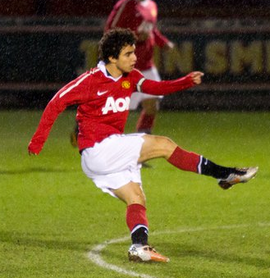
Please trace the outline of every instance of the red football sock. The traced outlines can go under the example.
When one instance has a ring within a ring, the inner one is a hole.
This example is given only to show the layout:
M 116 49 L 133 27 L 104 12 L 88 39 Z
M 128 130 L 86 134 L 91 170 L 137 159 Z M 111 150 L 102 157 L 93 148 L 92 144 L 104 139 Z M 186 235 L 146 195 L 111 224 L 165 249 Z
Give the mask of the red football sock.
M 147 228 L 148 230 L 148 222 L 146 214 L 146 208 L 143 206 L 139 204 L 132 204 L 127 207 L 126 216 L 126 221 L 129 228 L 130 232 L 133 232 L 134 228 L 143 226 Z
M 154 125 L 155 119 L 155 114 L 149 115 L 145 113 L 145 109 L 144 111 L 143 109 L 138 120 L 137 125 L 136 127 L 137 131 L 142 132 L 151 133 L 151 131 Z
M 189 171 L 193 172 L 198 173 L 198 171 L 197 167 L 200 161 L 200 155 L 197 154 L 192 152 L 187 152 L 187 151 L 180 148 L 181 147 L 176 147 L 174 151 L 170 157 L 169 156 L 168 162 L 170 163 L 176 167 L 182 170 Z

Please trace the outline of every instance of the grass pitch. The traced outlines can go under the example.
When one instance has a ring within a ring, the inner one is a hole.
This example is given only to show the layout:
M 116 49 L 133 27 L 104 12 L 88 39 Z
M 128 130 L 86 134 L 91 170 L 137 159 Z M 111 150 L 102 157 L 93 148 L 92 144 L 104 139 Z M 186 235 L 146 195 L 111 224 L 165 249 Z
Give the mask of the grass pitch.
M 99 254 L 105 262 L 127 272 L 121 273 L 96 265 L 87 258 L 87 253 L 97 245 L 113 239 L 121 239 L 128 236 L 129 232 L 125 224 L 125 204 L 99 191 L 83 173 L 80 166 L 80 155 L 69 143 L 69 134 L 74 124 L 75 111 L 66 111 L 59 117 L 41 154 L 36 157 L 29 157 L 27 153 L 27 145 L 36 128 L 41 115 L 41 111 L 0 111 L 0 118 L 0 224 L 0 278 L 50 278 L 88 278 L 93 277 L 108 278 L 131 277 L 128 273 L 132 273 L 138 277 L 173 278 L 270 278 L 270 216 L 269 200 L 270 172 L 269 168 L 270 146 L 269 137 L 270 113 L 258 113 L 192 112 L 188 113 L 166 112 L 159 113 L 155 130 L 155 134 L 168 136 L 185 148 L 201 154 L 217 163 L 229 166 L 260 166 L 257 178 L 246 184 L 240 184 L 227 191 L 220 189 L 214 179 L 180 171 L 161 159 L 149 162 L 154 168 L 142 170 L 143 184 L 147 198 L 148 214 L 150 225 L 150 243 L 172 260 L 167 264 L 157 264 L 153 263 L 141 264 L 128 262 L 126 253 L 131 241 L 123 239 L 116 243 L 108 244 Z M 127 132 L 133 131 L 138 113 L 133 113 L 130 118 Z

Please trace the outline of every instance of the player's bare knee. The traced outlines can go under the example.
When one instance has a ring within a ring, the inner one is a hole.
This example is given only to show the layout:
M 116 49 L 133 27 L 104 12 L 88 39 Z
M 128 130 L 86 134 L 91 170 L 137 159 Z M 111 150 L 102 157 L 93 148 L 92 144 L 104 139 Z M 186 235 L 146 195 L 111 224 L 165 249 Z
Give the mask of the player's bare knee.
M 162 136 L 149 135 L 145 135 L 144 137 L 145 143 L 144 143 L 142 148 L 140 157 L 138 162 L 143 162 L 147 160 L 155 158 L 162 157 L 166 159 L 169 158 L 172 153 L 176 147 L 177 146 L 170 138 Z
M 112 190 L 116 197 L 123 201 L 128 205 L 135 204 L 140 204 L 144 206 L 145 206 L 146 202 L 146 198 L 142 188 L 140 184 L 138 183 L 131 182 L 126 185 L 123 186 L 118 189 L 114 190 Z
M 135 204 L 139 204 L 145 206 L 146 206 L 146 198 L 144 192 L 142 190 L 138 190 L 137 192 L 137 190 L 133 192 L 132 191 L 129 197 L 127 199 L 127 205 Z
M 162 156 L 165 158 L 168 158 L 172 153 L 176 147 L 177 146 L 176 143 L 174 143 L 170 138 L 163 136 L 161 136 L 157 139 L 160 140 L 159 144 L 163 154 Z

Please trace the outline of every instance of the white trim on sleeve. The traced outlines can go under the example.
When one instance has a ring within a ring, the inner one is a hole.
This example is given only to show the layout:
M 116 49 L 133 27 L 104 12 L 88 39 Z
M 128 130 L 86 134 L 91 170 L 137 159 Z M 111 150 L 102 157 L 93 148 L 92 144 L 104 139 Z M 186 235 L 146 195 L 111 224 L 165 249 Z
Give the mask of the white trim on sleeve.
M 142 91 L 141 87 L 143 83 L 146 79 L 147 78 L 141 78 L 137 84 L 137 90 L 138 92 L 142 92 Z
M 92 74 L 100 70 L 101 69 L 96 69 L 92 71 L 91 71 L 87 74 L 86 74 L 80 78 L 77 82 L 62 92 L 59 96 L 59 98 L 63 97 L 66 94 L 72 90 L 72 89 L 76 87 L 83 81 Z

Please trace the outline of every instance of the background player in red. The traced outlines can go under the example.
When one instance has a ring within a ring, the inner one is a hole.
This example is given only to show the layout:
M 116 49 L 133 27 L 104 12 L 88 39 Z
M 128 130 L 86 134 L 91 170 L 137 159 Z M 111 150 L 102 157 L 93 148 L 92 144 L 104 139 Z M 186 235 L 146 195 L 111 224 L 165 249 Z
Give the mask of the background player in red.
M 140 70 L 147 79 L 160 81 L 160 77 L 153 61 L 154 49 L 155 45 L 161 48 L 169 49 L 173 48 L 173 43 L 169 41 L 166 37 L 161 34 L 157 27 L 158 8 L 155 2 L 151 0 L 119 0 L 115 5 L 106 22 L 105 30 L 111 29 L 116 27 L 129 28 L 134 31 L 138 38 L 136 46 L 136 53 L 137 57 L 136 68 Z M 136 128 L 138 132 L 145 132 L 150 134 L 154 125 L 156 114 L 159 107 L 159 103 L 160 97 L 137 92 L 131 96 L 130 110 L 136 110 L 138 106 L 141 102 L 142 109 Z
M 142 91 L 152 94 L 167 94 L 186 89 L 201 83 L 202 72 L 193 72 L 182 78 L 170 81 L 163 81 L 159 82 L 146 79 L 135 67 L 136 62 L 135 45 L 136 40 L 133 32 L 126 29 L 114 29 L 104 34 L 99 45 L 100 61 L 97 67 L 83 74 L 59 90 L 48 104 L 44 111 L 37 129 L 28 146 L 29 154 L 39 154 L 49 134 L 53 124 L 57 117 L 66 107 L 74 104 L 78 105 L 77 114 L 77 120 L 79 127 L 78 144 L 81 155 L 81 162 L 83 170 L 88 177 L 92 179 L 98 188 L 125 202 L 127 206 L 126 221 L 131 234 L 132 244 L 128 252 L 129 260 L 140 261 L 155 261 L 168 262 L 168 258 L 161 255 L 148 245 L 148 222 L 146 214 L 146 202 L 143 190 L 140 171 L 142 162 L 155 158 L 163 158 L 179 169 L 215 177 L 222 188 L 226 189 L 240 182 L 246 182 L 256 175 L 257 167 L 237 169 L 220 166 L 195 153 L 189 152 L 183 149 L 167 137 L 150 135 L 144 133 L 122 134 L 128 117 L 130 97 L 135 90 Z

